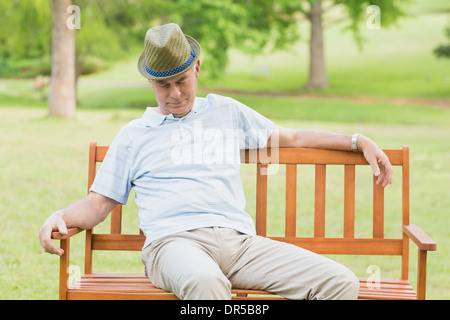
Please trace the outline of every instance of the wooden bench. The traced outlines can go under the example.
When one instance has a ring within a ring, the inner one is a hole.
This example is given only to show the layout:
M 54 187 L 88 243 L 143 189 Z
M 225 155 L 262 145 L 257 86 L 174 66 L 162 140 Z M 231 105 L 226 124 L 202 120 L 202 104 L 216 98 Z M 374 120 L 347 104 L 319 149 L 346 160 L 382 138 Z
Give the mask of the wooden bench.
M 397 213 L 400 221 L 396 238 L 385 238 L 385 190 L 377 185 L 369 172 L 369 187 L 373 196 L 365 201 L 374 205 L 369 214 L 373 217 L 373 229 L 369 238 L 359 238 L 355 236 L 355 218 L 359 214 L 355 208 L 355 194 L 360 185 L 356 183 L 356 166 L 365 166 L 366 170 L 371 170 L 361 153 L 299 148 L 283 148 L 271 150 L 244 150 L 241 155 L 241 161 L 256 168 L 256 230 L 259 235 L 267 237 L 267 219 L 268 183 L 270 177 L 266 173 L 269 161 L 279 158 L 279 166 L 285 165 L 285 208 L 279 208 L 285 211 L 285 236 L 271 238 L 293 244 L 321 254 L 366 255 L 392 255 L 401 257 L 401 264 L 398 279 L 377 279 L 376 285 L 368 285 L 368 279 L 360 278 L 360 299 L 425 299 L 427 251 L 436 251 L 436 243 L 417 226 L 410 224 L 409 157 L 409 147 L 404 147 L 398 150 L 385 150 L 393 166 L 400 167 L 401 173 L 396 172 L 393 184 L 401 184 L 399 201 Z M 100 273 L 93 273 L 93 250 L 112 250 L 141 251 L 145 238 L 142 232 L 135 234 L 122 234 L 122 206 L 118 205 L 112 210 L 110 232 L 106 234 L 98 234 L 86 229 L 85 259 L 85 273 L 75 284 L 68 287 L 68 279 L 70 244 L 70 237 L 84 230 L 73 228 L 69 229 L 68 235 L 64 236 L 57 232 L 53 232 L 52 239 L 60 239 L 60 246 L 65 252 L 60 258 L 59 299 L 177 299 L 176 296 L 153 286 L 144 274 Z M 343 237 L 327 237 L 325 232 L 326 182 L 327 170 L 331 165 L 343 167 Z M 314 226 L 313 236 L 301 237 L 297 235 L 297 171 L 304 164 L 314 168 L 315 184 L 311 183 L 314 200 Z M 103 160 L 108 148 L 91 142 L 89 156 L 88 190 L 93 181 L 96 173 L 97 163 Z M 409 239 L 418 246 L 417 292 L 411 287 L 409 280 Z M 265 291 L 246 290 L 232 289 L 233 299 L 283 299 Z M 274 152 L 279 153 L 274 157 Z M 391 185 L 386 190 L 390 191 Z

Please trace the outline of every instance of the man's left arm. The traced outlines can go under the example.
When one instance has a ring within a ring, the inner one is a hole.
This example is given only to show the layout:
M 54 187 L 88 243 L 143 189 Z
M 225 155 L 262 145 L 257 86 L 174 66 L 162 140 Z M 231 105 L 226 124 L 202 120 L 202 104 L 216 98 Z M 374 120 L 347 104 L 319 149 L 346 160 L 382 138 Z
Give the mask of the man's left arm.
M 327 131 L 308 129 L 293 129 L 275 126 L 271 136 L 268 141 L 268 146 L 275 147 L 295 147 L 314 148 L 350 151 L 352 144 L 352 135 L 336 133 Z M 357 150 L 363 153 L 366 159 L 372 168 L 374 175 L 378 177 L 377 184 L 381 184 L 384 188 L 388 184 L 392 183 L 393 175 L 393 169 L 388 158 L 381 148 L 370 139 L 360 134 L 357 139 Z

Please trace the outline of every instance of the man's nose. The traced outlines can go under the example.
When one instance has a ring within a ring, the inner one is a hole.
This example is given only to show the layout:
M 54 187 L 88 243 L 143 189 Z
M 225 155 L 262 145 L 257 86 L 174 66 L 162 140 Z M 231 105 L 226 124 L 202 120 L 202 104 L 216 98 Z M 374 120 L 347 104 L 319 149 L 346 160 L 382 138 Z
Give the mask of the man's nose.
M 170 93 L 170 97 L 176 99 L 180 98 L 181 95 L 181 91 L 179 87 L 175 85 L 172 88 L 172 89 Z

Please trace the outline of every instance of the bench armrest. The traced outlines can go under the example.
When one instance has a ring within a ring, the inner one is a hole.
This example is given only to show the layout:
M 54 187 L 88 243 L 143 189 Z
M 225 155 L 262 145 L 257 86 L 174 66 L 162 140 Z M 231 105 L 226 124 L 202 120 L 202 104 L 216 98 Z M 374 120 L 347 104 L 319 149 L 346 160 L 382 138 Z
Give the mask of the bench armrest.
M 53 239 L 60 240 L 67 239 L 85 230 L 83 229 L 73 227 L 75 228 L 68 228 L 68 230 L 67 234 L 61 234 L 60 232 L 56 231 L 52 232 L 51 238 Z
M 403 232 L 418 246 L 420 250 L 431 251 L 435 251 L 437 247 L 437 246 L 436 242 L 432 239 L 423 231 L 417 226 L 415 225 L 407 225 L 403 226 Z

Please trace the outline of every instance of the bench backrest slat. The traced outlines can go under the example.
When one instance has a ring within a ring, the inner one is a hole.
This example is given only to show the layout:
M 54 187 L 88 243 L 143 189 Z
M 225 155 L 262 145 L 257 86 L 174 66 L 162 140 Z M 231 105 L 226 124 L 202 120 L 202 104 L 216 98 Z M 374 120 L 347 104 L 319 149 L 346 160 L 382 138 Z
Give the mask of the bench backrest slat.
M 267 180 L 268 174 L 267 176 L 268 164 L 263 164 L 257 163 L 257 178 L 256 195 L 257 199 L 256 208 L 256 220 L 255 225 L 257 234 L 262 236 L 266 236 L 267 224 Z
M 315 191 L 314 214 L 314 237 L 325 237 L 325 203 L 326 197 L 325 199 L 326 191 L 326 167 L 323 163 L 315 166 Z
M 380 185 L 376 184 L 377 179 L 374 175 L 373 182 L 373 238 L 384 238 L 384 188 Z
M 355 224 L 355 164 L 346 164 L 344 171 L 344 238 L 354 238 Z
M 285 237 L 296 237 L 296 219 L 297 197 L 297 164 L 286 164 L 286 197 L 285 220 Z
M 121 234 L 122 222 L 122 206 L 120 205 L 116 205 L 113 209 L 111 213 L 111 234 Z

